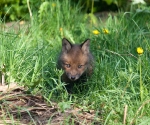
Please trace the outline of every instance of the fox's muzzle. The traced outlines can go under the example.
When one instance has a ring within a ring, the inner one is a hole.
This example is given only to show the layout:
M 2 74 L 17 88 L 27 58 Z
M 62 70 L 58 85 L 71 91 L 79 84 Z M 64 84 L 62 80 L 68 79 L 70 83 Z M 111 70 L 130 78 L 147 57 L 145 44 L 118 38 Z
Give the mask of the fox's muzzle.
M 75 75 L 72 75 L 68 73 L 66 73 L 68 78 L 73 81 L 74 81 L 80 78 L 80 75 L 79 74 Z

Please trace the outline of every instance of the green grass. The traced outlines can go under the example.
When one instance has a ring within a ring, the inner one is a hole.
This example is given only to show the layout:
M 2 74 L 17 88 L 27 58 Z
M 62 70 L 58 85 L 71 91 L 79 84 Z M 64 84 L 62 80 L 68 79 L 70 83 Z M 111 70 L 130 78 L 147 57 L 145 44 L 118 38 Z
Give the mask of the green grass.
M 5 74 L 5 78 L 8 83 L 15 82 L 28 87 L 30 92 L 34 94 L 42 94 L 48 103 L 55 101 L 59 103 L 63 107 L 62 110 L 65 110 L 62 104 L 68 105 L 73 104 L 88 110 L 93 109 L 101 112 L 102 124 L 107 125 L 119 125 L 123 124 L 124 108 L 126 104 L 128 106 L 126 123 L 129 124 L 134 120 L 134 124 L 148 125 L 150 121 L 150 103 L 144 103 L 150 99 L 150 54 L 150 26 L 149 22 L 150 16 L 146 13 L 137 13 L 136 15 L 132 12 L 128 14 L 121 13 L 114 17 L 110 16 L 105 23 L 100 21 L 96 24 L 91 23 L 92 18 L 88 17 L 88 15 L 81 13 L 79 7 L 72 5 L 66 0 L 60 3 L 58 0 L 56 1 L 46 2 L 42 4 L 39 13 L 34 13 L 33 19 L 30 23 L 29 29 L 21 28 L 17 34 L 10 26 L 7 33 L 4 29 L 0 29 L 0 66 L 6 65 L 2 70 Z M 61 48 L 61 41 L 64 36 L 74 43 L 78 43 L 83 42 L 86 38 L 91 38 L 91 50 L 94 56 L 95 62 L 95 69 L 91 78 L 87 82 L 83 84 L 81 93 L 77 88 L 75 88 L 76 93 L 69 95 L 66 90 L 63 83 L 61 83 L 60 78 L 62 71 L 57 70 L 56 67 L 57 58 Z M 139 56 L 136 51 L 136 47 L 143 47 L 144 53 Z M 95 35 L 91 32 L 96 29 L 99 30 L 100 34 Z M 110 32 L 106 35 L 103 31 L 104 27 Z M 51 6 L 54 2 L 56 6 Z M 139 111 L 139 109 L 142 104 L 142 107 Z

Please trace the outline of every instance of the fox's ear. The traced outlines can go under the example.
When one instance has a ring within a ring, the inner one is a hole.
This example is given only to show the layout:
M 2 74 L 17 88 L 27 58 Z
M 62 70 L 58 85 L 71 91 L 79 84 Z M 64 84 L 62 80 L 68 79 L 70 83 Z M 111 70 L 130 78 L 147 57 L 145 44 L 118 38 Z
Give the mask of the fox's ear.
M 65 38 L 63 38 L 62 43 L 62 50 L 63 52 L 67 52 L 72 48 L 72 44 Z
M 90 40 L 88 39 L 84 41 L 81 45 L 82 51 L 85 53 L 89 53 Z

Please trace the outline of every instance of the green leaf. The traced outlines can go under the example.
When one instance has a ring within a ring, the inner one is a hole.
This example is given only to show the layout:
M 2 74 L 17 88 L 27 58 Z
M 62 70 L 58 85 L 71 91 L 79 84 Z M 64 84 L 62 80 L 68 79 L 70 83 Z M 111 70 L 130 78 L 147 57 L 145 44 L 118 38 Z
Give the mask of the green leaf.
M 63 112 L 65 111 L 65 110 L 70 108 L 71 106 L 71 102 L 69 101 L 67 102 L 59 102 L 58 105 L 62 113 Z
M 113 0 L 104 0 L 108 5 L 112 4 Z

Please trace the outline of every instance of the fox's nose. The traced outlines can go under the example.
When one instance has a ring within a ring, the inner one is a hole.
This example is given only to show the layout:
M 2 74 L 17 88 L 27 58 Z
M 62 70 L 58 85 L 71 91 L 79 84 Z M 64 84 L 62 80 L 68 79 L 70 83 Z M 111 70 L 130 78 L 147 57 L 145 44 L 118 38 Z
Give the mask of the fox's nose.
M 71 80 L 75 80 L 76 77 L 75 76 L 71 76 Z

